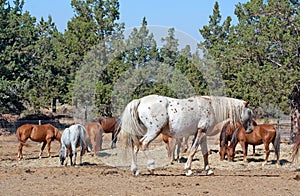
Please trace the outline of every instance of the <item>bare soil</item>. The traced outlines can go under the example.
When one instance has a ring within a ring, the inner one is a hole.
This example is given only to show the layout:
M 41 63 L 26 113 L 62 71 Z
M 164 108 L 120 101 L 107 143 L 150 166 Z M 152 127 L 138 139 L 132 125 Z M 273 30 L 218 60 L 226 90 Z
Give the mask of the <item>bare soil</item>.
M 155 140 L 151 147 L 151 152 L 156 163 L 157 168 L 154 174 L 149 174 L 145 168 L 146 162 L 144 158 L 143 153 L 139 153 L 138 163 L 140 170 L 140 175 L 135 178 L 130 171 L 130 153 L 126 154 L 118 142 L 116 149 L 110 149 L 110 135 L 105 135 L 103 146 L 104 150 L 100 152 L 94 157 L 86 153 L 83 158 L 84 162 L 82 166 L 59 166 L 59 160 L 58 156 L 59 144 L 57 141 L 52 142 L 51 148 L 52 158 L 44 157 L 39 160 L 38 156 L 40 145 L 41 144 L 27 140 L 31 147 L 24 147 L 23 152 L 25 159 L 20 161 L 17 158 L 17 141 L 15 135 L 1 135 L 0 140 L 0 195 L 300 195 L 300 161 L 291 163 L 290 158 L 292 147 L 285 142 L 281 142 L 281 166 L 278 167 L 275 163 L 275 159 L 274 152 L 272 151 L 267 165 L 262 166 L 265 154 L 263 145 L 256 147 L 257 156 L 251 156 L 251 145 L 248 154 L 248 163 L 243 163 L 241 153 L 237 154 L 234 162 L 220 161 L 218 152 L 219 146 L 214 142 L 210 142 L 211 153 L 209 157 L 210 164 L 214 171 L 215 176 L 206 176 L 202 169 L 203 163 L 201 152 L 197 153 L 192 164 L 192 168 L 194 172 L 192 176 L 188 177 L 184 175 L 184 163 L 180 163 L 168 164 L 167 154 L 163 143 L 159 138 Z M 186 160 L 187 154 L 182 154 L 182 162 Z M 236 149 L 240 152 L 240 146 Z

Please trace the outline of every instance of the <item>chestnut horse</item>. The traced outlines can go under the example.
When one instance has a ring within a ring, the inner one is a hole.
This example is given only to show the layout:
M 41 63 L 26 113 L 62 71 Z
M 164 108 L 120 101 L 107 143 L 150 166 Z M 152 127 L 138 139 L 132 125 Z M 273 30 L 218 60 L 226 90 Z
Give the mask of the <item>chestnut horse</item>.
M 265 160 L 263 164 L 264 165 L 267 163 L 270 152 L 269 145 L 272 141 L 272 143 L 275 149 L 275 153 L 277 160 L 277 164 L 280 165 L 279 157 L 280 153 L 280 134 L 278 130 L 276 130 L 274 126 L 270 124 L 263 124 L 261 125 L 256 125 L 251 133 L 247 134 L 246 133 L 245 129 L 241 126 L 235 131 L 231 140 L 230 144 L 228 148 L 228 160 L 233 161 L 233 160 L 235 153 L 235 148 L 238 142 L 239 142 L 242 147 L 244 156 L 244 162 L 247 162 L 247 150 L 248 144 L 257 145 L 264 144 L 266 155 Z
M 293 162 L 295 158 L 299 151 L 300 143 L 300 134 L 299 132 L 295 138 L 295 143 L 293 148 L 292 157 L 292 162 Z
M 93 151 L 95 152 L 91 155 L 95 156 L 97 152 L 97 151 L 102 150 L 102 140 L 103 132 L 104 132 L 100 123 L 94 122 L 87 122 L 89 123 L 85 123 L 86 135 L 86 143 L 89 150 L 90 151 L 94 150 Z
M 120 119 L 113 117 L 100 117 L 99 120 L 100 125 L 101 125 L 104 132 L 105 133 L 111 133 L 112 135 L 112 141 L 111 148 L 116 148 L 117 136 L 120 131 L 120 123 L 121 123 Z
M 237 122 L 233 125 L 233 122 L 231 121 L 229 121 L 225 123 L 222 128 L 219 139 L 220 139 L 219 143 L 220 147 L 219 153 L 220 155 L 220 159 L 221 161 L 225 160 L 225 156 L 227 155 L 228 148 L 228 144 L 232 138 L 232 137 L 234 133 L 241 125 L 241 124 Z M 255 145 L 253 145 L 253 155 L 255 155 Z M 251 120 L 253 121 L 253 125 L 255 126 L 258 124 L 254 121 L 256 120 Z
M 41 159 L 42 153 L 47 143 L 48 157 L 52 157 L 50 155 L 50 146 L 51 142 L 55 139 L 61 143 L 61 133 L 57 128 L 50 124 L 39 125 L 31 124 L 24 124 L 17 129 L 16 136 L 18 140 L 19 144 L 18 145 L 18 157 L 20 161 L 23 158 L 22 151 L 23 146 L 29 146 L 26 142 L 29 137 L 32 141 L 38 142 L 42 142 L 42 144 L 39 155 L 39 159 L 40 157 Z

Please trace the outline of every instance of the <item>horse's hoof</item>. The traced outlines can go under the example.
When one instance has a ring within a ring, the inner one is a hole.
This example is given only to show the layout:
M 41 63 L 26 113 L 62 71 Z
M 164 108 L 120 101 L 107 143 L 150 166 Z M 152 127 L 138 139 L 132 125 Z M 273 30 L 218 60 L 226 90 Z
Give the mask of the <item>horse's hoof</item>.
M 191 172 L 193 171 L 189 169 L 185 174 L 187 176 L 191 176 L 193 172 Z
M 209 169 L 206 174 L 208 176 L 213 176 L 214 174 L 214 172 L 210 169 Z
M 134 176 L 139 176 L 139 170 L 134 170 L 133 173 Z
M 154 173 L 154 169 L 148 169 L 149 172 L 152 176 Z

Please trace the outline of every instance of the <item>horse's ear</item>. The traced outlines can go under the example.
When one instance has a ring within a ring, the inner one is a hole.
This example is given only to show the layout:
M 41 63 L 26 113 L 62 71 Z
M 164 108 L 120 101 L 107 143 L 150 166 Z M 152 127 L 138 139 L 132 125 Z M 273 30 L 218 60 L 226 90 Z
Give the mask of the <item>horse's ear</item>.
M 246 101 L 244 104 L 245 107 L 248 107 L 249 105 L 249 101 Z

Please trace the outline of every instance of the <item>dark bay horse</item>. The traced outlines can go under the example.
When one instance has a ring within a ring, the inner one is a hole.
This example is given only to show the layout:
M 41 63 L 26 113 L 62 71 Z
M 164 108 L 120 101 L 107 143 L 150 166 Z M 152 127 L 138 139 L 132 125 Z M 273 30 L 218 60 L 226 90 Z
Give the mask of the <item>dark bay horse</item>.
M 100 124 L 101 125 L 104 132 L 105 133 L 111 133 L 112 135 L 112 141 L 111 148 L 116 148 L 117 136 L 120 131 L 120 126 L 121 122 L 120 119 L 119 119 L 115 117 L 101 117 L 98 119 Z
M 17 129 L 16 136 L 18 140 L 19 144 L 18 145 L 18 158 L 21 159 L 23 158 L 22 151 L 23 146 L 29 146 L 26 142 L 29 138 L 33 141 L 38 142 L 42 142 L 42 145 L 40 150 L 39 157 L 41 158 L 43 150 L 47 144 L 48 156 L 49 158 L 50 156 L 50 146 L 51 142 L 55 139 L 60 142 L 61 142 L 61 133 L 57 128 L 50 124 L 39 125 L 31 124 L 24 124 Z
M 239 142 L 242 147 L 244 156 L 244 162 L 247 162 L 247 150 L 248 144 L 257 145 L 259 145 L 264 144 L 266 155 L 265 160 L 263 164 L 264 165 L 267 163 L 270 152 L 269 145 L 272 141 L 272 143 L 275 149 L 275 153 L 277 161 L 277 164 L 280 165 L 279 157 L 280 153 L 280 134 L 279 132 L 273 125 L 269 124 L 263 124 L 261 125 L 256 125 L 251 133 L 247 134 L 243 126 L 240 126 L 234 133 L 229 146 L 228 147 L 228 160 L 233 161 L 233 160 L 235 153 L 235 149 L 238 142 Z
M 61 141 L 61 146 L 59 154 L 60 164 L 61 165 L 63 165 L 65 160 L 67 159 L 68 154 L 69 156 L 71 165 L 76 165 L 76 159 L 77 155 L 76 148 L 80 146 L 80 166 L 82 163 L 82 157 L 85 153 L 86 149 L 86 131 L 84 126 L 80 124 L 75 124 L 65 129 L 62 134 Z M 65 166 L 67 165 L 67 161 L 65 161 Z M 73 157 L 74 155 L 74 159 L 73 161 Z
M 89 150 L 90 151 L 94 150 L 92 155 L 95 156 L 97 152 L 102 150 L 102 140 L 103 132 L 104 132 L 100 123 L 96 122 L 87 122 L 89 123 L 85 123 L 86 135 L 86 143 Z
M 296 157 L 299 151 L 300 145 L 300 134 L 299 132 L 295 138 L 295 143 L 293 149 L 292 156 L 292 160 L 293 162 Z
M 224 161 L 227 154 L 228 149 L 228 145 L 231 140 L 234 133 L 241 125 L 239 122 L 234 123 L 231 121 L 229 121 L 225 123 L 222 128 L 219 139 L 219 145 L 220 147 L 219 152 L 220 156 L 220 160 Z M 253 155 L 255 155 L 255 145 L 253 145 Z M 258 124 L 254 121 L 256 120 L 251 120 L 253 121 L 253 125 L 255 126 Z

